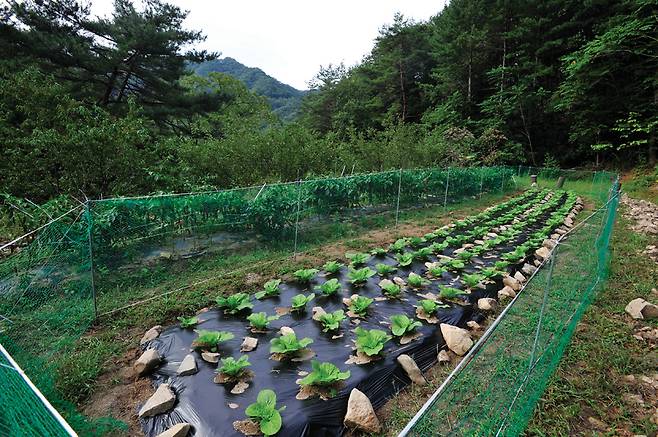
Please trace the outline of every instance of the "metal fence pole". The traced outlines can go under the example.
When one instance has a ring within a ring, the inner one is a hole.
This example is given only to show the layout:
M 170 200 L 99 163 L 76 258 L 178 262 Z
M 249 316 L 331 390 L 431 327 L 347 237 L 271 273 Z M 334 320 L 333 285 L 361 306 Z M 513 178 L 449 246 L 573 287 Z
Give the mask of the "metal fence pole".
M 96 294 L 94 267 L 93 244 L 92 229 L 93 231 L 93 224 L 90 205 L 90 201 L 88 199 L 85 203 L 85 210 L 87 218 L 88 247 L 89 251 L 90 267 L 90 278 L 94 311 L 94 320 L 98 320 L 97 292 Z
M 299 217 L 300 213 L 301 195 L 301 180 L 297 181 L 298 194 L 297 198 L 296 219 L 295 223 L 294 244 L 293 259 L 296 260 L 298 241 L 298 237 Z
M 399 172 L 399 179 L 397 197 L 396 209 L 395 220 L 395 226 L 397 229 L 399 218 L 400 199 L 401 193 L 402 171 L 400 167 Z
M 446 186 L 444 196 L 444 209 L 448 208 L 447 207 L 447 200 L 449 185 L 450 167 L 447 168 L 446 182 Z

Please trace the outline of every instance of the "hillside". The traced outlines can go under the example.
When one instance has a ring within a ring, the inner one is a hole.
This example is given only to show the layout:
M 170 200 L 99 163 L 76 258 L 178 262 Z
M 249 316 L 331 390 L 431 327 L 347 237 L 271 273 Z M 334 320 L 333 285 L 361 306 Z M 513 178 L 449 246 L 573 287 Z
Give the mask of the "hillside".
M 305 92 L 283 83 L 268 75 L 259 68 L 247 67 L 231 57 L 225 57 L 225 58 L 207 61 L 195 66 L 194 70 L 198 75 L 206 76 L 212 72 L 218 72 L 230 75 L 240 80 L 246 84 L 249 89 L 258 94 L 268 98 L 275 113 L 283 120 L 291 120 L 298 112 L 302 98 Z

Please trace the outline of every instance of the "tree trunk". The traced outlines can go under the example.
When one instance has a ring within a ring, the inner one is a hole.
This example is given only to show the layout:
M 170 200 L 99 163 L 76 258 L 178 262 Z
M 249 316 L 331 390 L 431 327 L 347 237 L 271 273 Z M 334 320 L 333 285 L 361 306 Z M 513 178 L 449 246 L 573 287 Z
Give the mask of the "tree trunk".
M 407 98 L 405 89 L 404 84 L 404 75 L 402 63 L 400 59 L 399 64 L 399 68 L 400 86 L 402 105 L 402 118 L 403 123 L 406 119 L 407 115 Z

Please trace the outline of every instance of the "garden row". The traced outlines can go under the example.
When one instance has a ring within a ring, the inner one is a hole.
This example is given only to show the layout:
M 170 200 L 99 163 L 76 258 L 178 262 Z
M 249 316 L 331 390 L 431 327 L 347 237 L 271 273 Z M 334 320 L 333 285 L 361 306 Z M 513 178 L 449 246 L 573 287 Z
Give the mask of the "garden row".
M 329 261 L 321 269 L 298 269 L 287 282 L 276 278 L 265 283 L 262 290 L 253 296 L 243 293 L 217 297 L 217 309 L 205 309 L 193 317 L 180 316 L 180 324 L 169 328 L 153 327 L 141 341 L 144 352 L 135 365 L 138 373 L 151 375 L 158 390 L 140 409 L 139 416 L 145 433 L 150 436 L 178 430 L 183 436 L 191 427 L 197 435 L 275 434 L 281 430 L 287 435 L 339 435 L 345 426 L 373 432 L 380 426 L 373 411 L 408 383 L 424 383 L 423 372 L 449 354 L 464 355 L 473 344 L 469 330 L 476 330 L 496 306 L 497 300 L 515 296 L 525 281 L 550 254 L 550 249 L 560 234 L 566 232 L 583 204 L 570 192 L 531 189 L 520 196 L 425 235 L 399 239 L 386 248 L 376 248 L 366 253 L 347 253 L 344 260 Z

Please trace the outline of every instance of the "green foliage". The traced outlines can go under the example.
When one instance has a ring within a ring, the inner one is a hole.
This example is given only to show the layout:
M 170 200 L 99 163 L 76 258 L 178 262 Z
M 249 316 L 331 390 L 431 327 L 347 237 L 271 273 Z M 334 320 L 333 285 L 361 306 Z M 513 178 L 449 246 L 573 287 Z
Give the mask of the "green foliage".
M 352 298 L 349 307 L 350 311 L 359 316 L 365 316 L 367 313 L 368 307 L 373 303 L 373 299 L 362 296 L 357 296 Z
M 228 357 L 221 360 L 221 365 L 218 370 L 218 372 L 226 375 L 232 378 L 237 378 L 243 374 L 247 367 L 251 366 L 247 355 L 243 355 L 237 361 L 232 357 Z
M 337 294 L 341 289 L 341 285 L 337 278 L 333 278 L 320 285 L 315 287 L 315 289 L 320 291 L 323 295 L 327 296 L 331 296 Z
M 310 301 L 314 299 L 315 295 L 311 294 L 307 296 L 301 294 L 293 296 L 291 303 L 291 311 L 296 312 L 300 312 L 305 311 L 307 305 Z
M 323 332 L 335 331 L 340 328 L 340 324 L 346 317 L 343 310 L 338 310 L 331 313 L 325 313 L 319 317 L 319 321 L 323 327 Z
M 350 377 L 351 373 L 350 371 L 341 372 L 339 368 L 332 363 L 326 362 L 321 363 L 316 360 L 312 360 L 312 372 L 299 381 L 301 385 L 327 386 L 335 384 L 338 382 L 346 380 Z
M 315 276 L 319 271 L 320 270 L 314 269 L 302 269 L 295 271 L 293 274 L 296 280 L 301 283 L 309 283 Z
M 368 279 L 376 274 L 376 272 L 368 267 L 365 267 L 360 269 L 350 269 L 347 276 L 350 282 L 355 285 L 360 285 L 365 283 Z
M 398 315 L 394 315 L 390 317 L 391 323 L 391 330 L 394 336 L 400 337 L 414 332 L 416 328 L 422 326 L 422 323 L 413 320 L 403 314 Z M 432 314 L 431 312 L 426 314 Z
M 483 275 L 477 274 L 462 274 L 461 277 L 462 282 L 469 288 L 474 288 L 478 286 L 485 278 Z
M 303 338 L 298 340 L 295 333 L 290 333 L 278 337 L 271 340 L 270 353 L 278 353 L 290 356 L 294 355 L 314 342 L 309 338 Z
M 447 270 L 443 267 L 439 266 L 433 266 L 428 269 L 428 272 L 432 277 L 437 278 L 441 277 Z
M 269 389 L 265 389 L 260 391 L 257 397 L 257 401 L 251 404 L 246 408 L 245 413 L 248 417 L 255 421 L 259 424 L 260 430 L 265 436 L 271 436 L 278 433 L 282 426 L 282 420 L 280 412 L 284 410 L 286 406 L 276 409 L 276 396 L 275 392 Z
M 370 257 L 370 255 L 366 253 L 346 253 L 345 255 L 347 259 L 351 261 L 350 265 L 353 266 L 357 266 L 365 264 Z
M 409 243 L 408 239 L 406 238 L 402 238 L 397 240 L 389 246 L 389 250 L 393 252 L 403 252 L 406 247 Z
M 324 264 L 323 268 L 326 272 L 330 274 L 334 274 L 338 273 L 343 265 L 343 264 L 337 261 L 329 261 Z
M 413 252 L 413 257 L 416 259 L 421 260 L 425 260 L 429 258 L 432 254 L 433 252 L 431 247 L 426 247 L 422 248 L 417 250 L 418 251 Z
M 250 301 L 249 295 L 245 293 L 235 293 L 237 294 L 230 295 L 226 297 L 217 297 L 216 300 L 217 303 L 220 308 L 224 308 L 224 312 L 230 314 L 236 314 L 242 311 L 253 308 L 253 305 Z
M 278 315 L 269 316 L 264 312 L 257 313 L 253 313 L 248 316 L 247 319 L 250 322 L 251 326 L 259 330 L 264 330 L 268 328 L 270 322 L 279 319 Z
M 387 297 L 392 298 L 396 298 L 400 297 L 402 291 L 400 286 L 394 283 L 389 281 L 389 282 L 384 283 L 381 285 L 382 291 Z
M 461 295 L 465 295 L 469 293 L 466 292 L 455 288 L 444 286 L 440 286 L 439 298 L 444 299 L 453 299 Z
M 378 274 L 382 276 L 387 276 L 396 271 L 397 269 L 396 267 L 381 263 L 375 264 L 375 268 Z
M 254 296 L 258 299 L 262 299 L 264 298 L 278 296 L 280 292 L 279 286 L 281 283 L 281 279 L 272 279 L 264 284 L 264 290 L 257 292 Z
M 407 283 L 411 286 L 415 288 L 418 288 L 423 286 L 429 284 L 429 281 L 428 281 L 421 276 L 415 273 L 411 272 L 408 277 L 407 279 Z
M 234 338 L 234 334 L 228 332 L 220 331 L 199 330 L 197 333 L 197 338 L 192 342 L 192 347 L 196 349 L 203 349 L 208 350 L 212 352 L 216 352 L 219 343 L 224 342 L 230 340 Z
M 428 315 L 433 315 L 436 311 L 439 306 L 439 305 L 436 301 L 427 299 L 426 299 L 419 301 L 421 309 L 422 308 L 424 313 Z
M 180 327 L 184 329 L 192 328 L 192 327 L 196 326 L 199 322 L 199 318 L 195 316 L 189 317 L 180 316 L 176 318 L 178 319 L 180 323 Z
M 370 251 L 371 255 L 378 257 L 381 257 L 386 255 L 387 253 L 386 249 L 379 247 L 377 248 L 375 248 Z
M 442 265 L 449 270 L 454 271 L 458 271 L 466 267 L 462 260 L 454 259 L 443 259 L 441 262 Z
M 370 357 L 379 355 L 382 351 L 385 345 L 392 337 L 388 335 L 384 331 L 375 329 L 367 330 L 361 327 L 357 327 L 354 332 L 356 336 L 356 347 L 358 351 Z
M 413 261 L 414 257 L 413 253 L 402 253 L 404 254 L 399 254 L 396 258 L 400 267 L 405 267 L 410 266 Z

